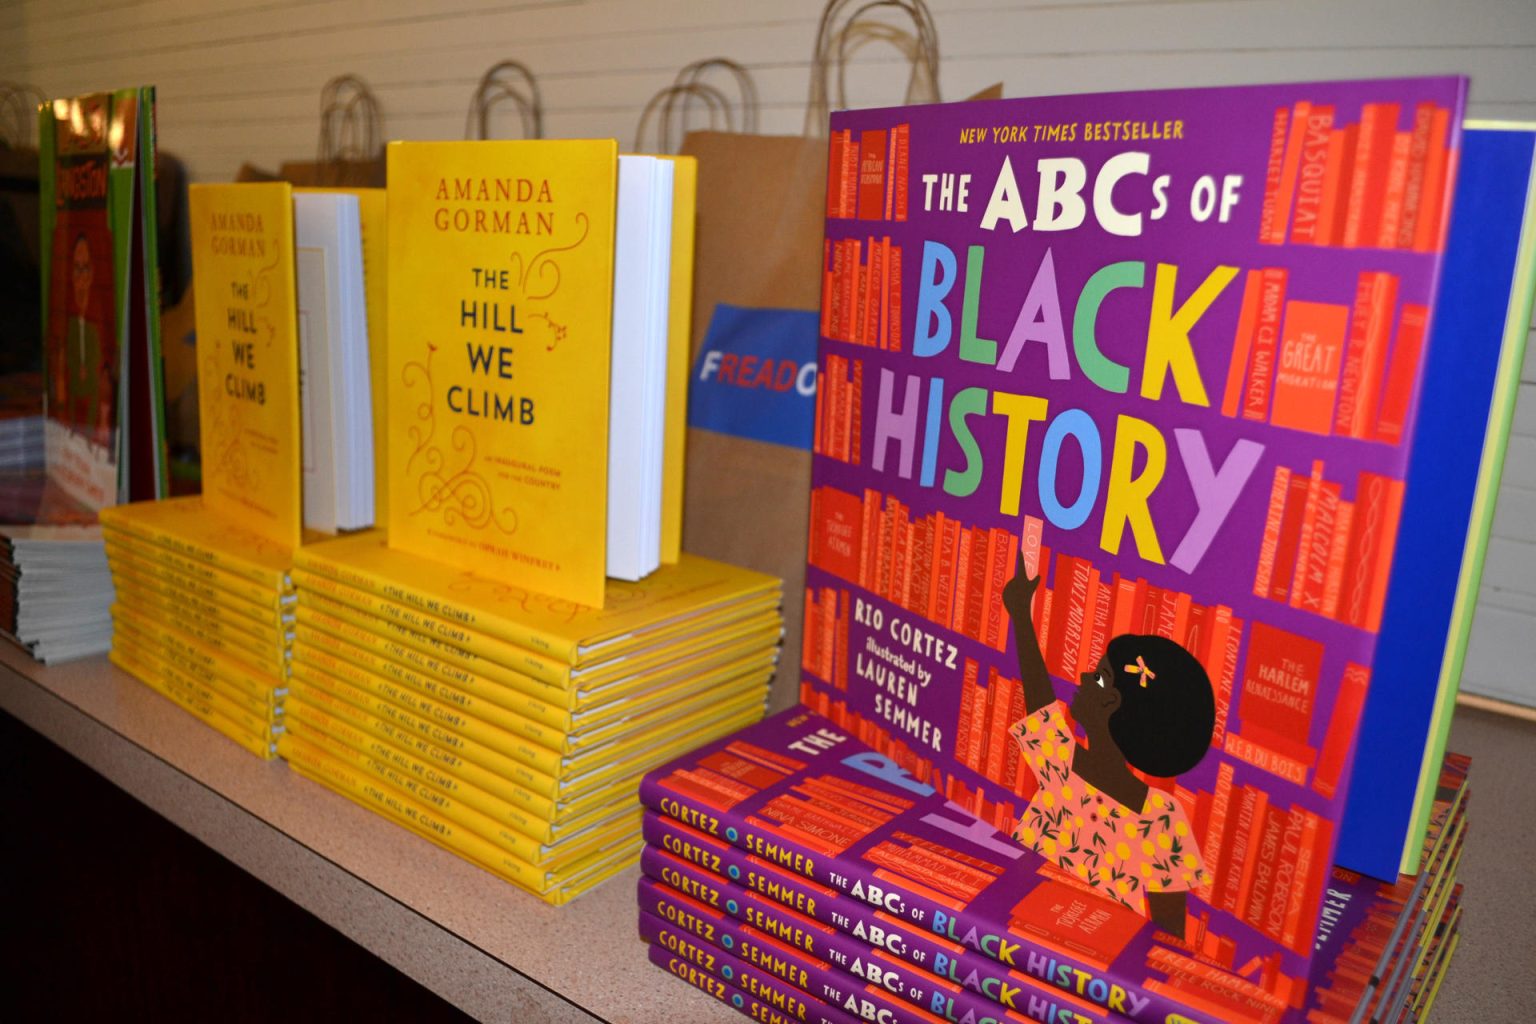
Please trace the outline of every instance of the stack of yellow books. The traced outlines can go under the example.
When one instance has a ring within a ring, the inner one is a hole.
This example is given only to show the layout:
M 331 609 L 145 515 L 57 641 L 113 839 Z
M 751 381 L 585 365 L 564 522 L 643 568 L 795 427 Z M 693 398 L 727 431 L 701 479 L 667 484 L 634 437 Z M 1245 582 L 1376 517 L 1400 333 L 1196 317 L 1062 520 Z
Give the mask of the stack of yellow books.
M 193 497 L 110 507 L 100 513 L 116 600 L 111 609 L 114 634 L 110 660 L 244 747 L 265 758 L 275 757 L 275 738 L 281 728 L 288 659 L 293 636 L 294 594 L 288 575 L 293 551 L 244 527 L 209 515 L 201 498 Z
M 650 768 L 698 744 L 757 720 L 764 711 L 782 625 L 778 579 L 687 554 L 637 583 L 608 581 L 602 610 L 550 598 L 510 583 L 389 548 L 382 532 L 374 531 L 298 550 L 293 574 L 298 596 L 290 687 L 279 750 L 295 769 L 552 903 L 562 903 L 635 861 L 641 848 L 638 780 Z

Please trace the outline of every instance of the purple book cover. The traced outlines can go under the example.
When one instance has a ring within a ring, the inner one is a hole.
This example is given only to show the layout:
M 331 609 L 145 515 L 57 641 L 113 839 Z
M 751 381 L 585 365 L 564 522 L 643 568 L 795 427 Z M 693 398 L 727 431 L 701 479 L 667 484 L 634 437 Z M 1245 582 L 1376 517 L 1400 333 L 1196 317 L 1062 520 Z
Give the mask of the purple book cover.
M 1183 955 L 1282 1009 L 1301 1006 L 1324 883 L 1333 857 L 1396 546 L 1466 89 L 1462 79 L 1419 79 L 1077 96 L 837 113 L 832 127 L 861 152 L 855 202 L 828 208 L 801 700 L 1060 871 L 1145 921 Z M 1221 1018 L 1242 1014 L 1188 980 L 1159 979 L 1161 990 Z
M 809 997 L 783 982 L 662 921 L 643 914 L 641 921 L 641 936 L 649 942 L 649 957 L 653 963 L 720 1001 L 765 1024 L 856 1024 L 856 1019 Z

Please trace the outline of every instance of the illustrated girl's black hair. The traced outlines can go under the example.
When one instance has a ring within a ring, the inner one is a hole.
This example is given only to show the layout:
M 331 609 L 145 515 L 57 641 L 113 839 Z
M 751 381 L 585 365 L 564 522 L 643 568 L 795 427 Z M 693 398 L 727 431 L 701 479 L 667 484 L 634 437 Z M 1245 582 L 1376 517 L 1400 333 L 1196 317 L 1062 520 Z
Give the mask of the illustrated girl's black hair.
M 1133 768 L 1156 777 L 1174 777 L 1195 767 L 1207 752 L 1213 739 L 1215 704 L 1213 689 L 1205 669 L 1193 655 L 1174 641 L 1158 636 L 1124 634 L 1111 639 L 1105 653 L 1114 674 L 1115 685 L 1122 697 L 1121 703 L 1108 722 L 1111 736 Z

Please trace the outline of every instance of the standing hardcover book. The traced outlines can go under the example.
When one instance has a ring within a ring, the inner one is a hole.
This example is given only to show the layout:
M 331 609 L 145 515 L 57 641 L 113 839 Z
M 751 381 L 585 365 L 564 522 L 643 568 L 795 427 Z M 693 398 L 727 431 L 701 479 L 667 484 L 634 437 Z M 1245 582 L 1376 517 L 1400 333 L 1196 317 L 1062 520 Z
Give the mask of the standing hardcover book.
M 1389 578 L 1437 529 L 1465 532 L 1467 507 L 1433 510 L 1408 491 L 1434 474 L 1418 461 L 1436 446 L 1418 430 L 1422 410 L 1455 400 L 1425 368 L 1438 357 L 1435 308 L 1449 190 L 1388 183 L 1391 134 L 1420 119 L 1447 123 L 1436 159 L 1457 165 L 1464 82 L 1430 79 L 1067 97 L 835 114 L 833 127 L 853 137 L 899 130 L 909 142 L 906 221 L 828 218 L 828 242 L 858 279 L 903 267 L 886 289 L 902 310 L 899 350 L 873 331 L 822 338 L 823 401 L 814 471 L 801 699 L 1080 885 L 1095 890 L 1141 922 L 1144 962 L 1176 970 L 1114 977 L 1220 1019 L 1288 1011 L 1305 987 L 1319 902 L 1344 817 L 1357 738 L 1383 648 L 1407 637 Z M 1369 127 L 1361 172 L 1341 177 L 1347 236 L 1297 244 L 1289 225 L 1315 216 L 1323 124 Z M 1406 804 L 1392 833 L 1361 855 L 1393 878 L 1409 824 Z M 1388 230 L 1411 216 L 1424 234 Z M 1433 692 L 1436 672 L 1410 684 Z M 1418 773 L 1400 772 L 1411 799 Z M 1202 1005 L 1203 986 L 1225 993 Z
M 94 510 L 124 501 L 157 497 L 165 493 L 163 386 L 160 365 L 155 170 L 155 89 L 148 87 L 55 100 L 39 109 L 41 274 L 46 415 L 45 448 L 49 475 L 74 498 Z

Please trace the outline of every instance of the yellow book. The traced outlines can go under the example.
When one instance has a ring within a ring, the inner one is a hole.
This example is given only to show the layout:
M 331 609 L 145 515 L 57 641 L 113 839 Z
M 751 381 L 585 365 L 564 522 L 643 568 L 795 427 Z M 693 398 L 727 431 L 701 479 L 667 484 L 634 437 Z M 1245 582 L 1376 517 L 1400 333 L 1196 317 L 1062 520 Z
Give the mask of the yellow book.
M 259 612 L 235 602 L 206 601 L 174 585 L 142 577 L 123 566 L 115 566 L 112 573 L 113 584 L 119 601 L 130 606 L 141 605 L 147 601 L 179 620 L 200 622 L 243 634 L 257 645 L 268 641 L 281 642 L 286 633 L 286 626 L 276 621 L 275 615 L 270 618 L 258 618 Z
M 665 421 L 661 532 L 661 563 L 676 564 L 681 554 L 682 518 L 684 487 L 686 416 L 692 314 L 697 170 L 696 157 L 678 156 L 665 158 L 673 163 L 674 185 L 669 299 L 668 350 L 666 373 L 666 417 Z
M 229 717 L 234 718 L 236 712 L 271 726 L 277 722 L 278 708 L 272 701 L 259 699 L 218 677 L 196 671 L 188 671 L 186 667 L 167 657 L 163 651 L 132 636 L 120 634 L 114 636 L 113 647 L 120 650 L 125 658 L 168 676 L 173 673 L 205 701 L 217 696 L 225 706 L 219 709 Z
M 272 759 L 277 755 L 270 732 L 252 732 L 230 719 L 207 703 L 200 701 L 191 693 L 166 682 L 141 664 L 128 659 L 115 649 L 108 654 L 110 662 L 182 708 L 246 750 L 264 759 Z
M 260 628 L 279 630 L 290 627 L 293 617 L 293 601 L 282 602 L 276 594 L 267 594 L 265 600 L 252 600 L 250 596 L 213 586 L 187 576 L 155 560 L 138 558 L 121 550 L 108 553 L 109 566 L 114 578 L 121 577 L 138 580 L 145 586 L 172 597 L 184 597 L 189 603 L 188 612 L 195 613 L 200 605 L 216 605 L 226 609 L 229 613 L 249 620 Z
M 502 879 L 527 890 L 551 905 L 561 905 L 618 873 L 636 861 L 641 843 L 638 835 L 604 849 L 583 863 L 556 870 L 539 869 L 508 854 L 397 792 L 377 784 L 367 776 L 331 758 L 303 740 L 285 735 L 278 737 L 278 751 L 295 773 L 391 820 L 437 846 Z
M 210 515 L 200 495 L 114 506 L 100 512 L 105 535 L 110 538 L 116 534 L 165 548 L 187 559 L 269 587 L 278 592 L 292 592 L 288 576 L 293 560 L 293 546 L 278 543 L 247 527 Z
M 233 688 L 272 712 L 276 710 L 287 685 L 286 676 L 259 670 L 247 661 L 229 653 L 218 651 L 181 633 L 171 626 L 148 626 L 128 616 L 115 616 L 114 621 L 114 643 L 119 639 L 131 639 L 156 652 L 166 660 L 194 678 L 213 678 Z
M 246 662 L 264 674 L 272 674 L 279 677 L 286 675 L 288 658 L 288 645 L 275 638 L 256 639 L 243 631 L 227 628 L 218 623 L 204 622 L 180 615 L 176 606 L 146 594 L 134 594 L 125 603 L 123 590 L 119 588 L 116 600 L 110 609 L 114 622 L 128 622 L 148 630 L 156 630 L 174 627 L 177 632 L 210 648 Z
M 388 147 L 389 211 L 389 544 L 455 567 L 517 580 L 531 589 L 582 605 L 602 605 L 606 569 L 607 437 L 618 146 L 611 140 L 393 143 Z
M 772 576 L 685 554 L 675 566 L 665 566 L 638 583 L 609 580 L 604 607 L 580 606 L 532 591 L 521 572 L 501 578 L 472 571 L 445 572 L 441 562 L 389 548 L 378 531 L 368 531 L 295 552 L 295 566 L 451 623 L 458 629 L 494 638 L 546 657 L 553 663 L 576 667 L 616 657 L 652 643 L 669 631 L 697 628 L 699 617 L 756 597 L 768 598 L 779 593 L 780 581 Z
M 437 787 L 386 761 L 375 759 L 321 732 L 310 730 L 300 724 L 290 731 L 295 737 L 311 744 L 337 761 L 370 775 L 378 782 L 391 788 L 512 855 L 535 866 L 557 868 L 583 860 L 599 849 L 610 836 L 579 836 L 559 844 L 543 843 L 505 825 L 471 805 L 461 794 Z M 611 839 L 638 831 L 640 812 L 637 805 L 611 824 Z
M 202 459 L 202 497 L 207 509 L 280 545 L 297 547 L 303 530 L 300 440 L 299 361 L 296 310 L 292 188 L 280 183 L 192 184 L 189 201 L 199 359 L 199 407 Z
M 187 676 L 149 650 L 130 643 L 122 646 L 120 653 L 125 663 L 137 667 L 136 675 L 143 681 L 162 689 L 171 689 L 201 705 L 207 706 L 249 734 L 269 737 L 275 724 L 270 715 Z
M 388 315 L 387 295 L 388 289 L 387 191 L 381 188 L 301 188 L 294 191 L 343 192 L 358 197 L 369 346 L 369 365 L 372 402 L 374 469 L 374 511 L 376 524 L 388 523 L 388 489 L 386 481 L 387 405 L 386 399 Z
M 371 749 L 373 744 L 398 751 L 497 796 L 526 814 L 530 823 L 555 818 L 557 806 L 554 800 L 519 784 L 506 775 L 484 767 L 420 735 L 368 714 L 365 710 L 322 688 L 311 687 L 302 680 L 296 680 L 285 703 L 285 716 L 288 721 L 303 720 L 333 735 L 345 738 L 354 745 Z
M 313 644 L 374 674 L 387 677 L 531 741 L 564 753 L 604 726 L 617 721 L 622 722 L 703 688 L 712 677 L 703 673 L 722 665 L 734 666 L 742 662 L 772 664 L 772 658 L 767 652 L 768 637 L 757 635 L 679 662 L 653 677 L 651 684 L 636 690 L 626 699 L 613 701 L 599 709 L 570 716 L 570 724 L 556 727 L 507 707 L 501 703 L 363 647 L 328 632 L 299 623 L 295 631 L 295 654 Z
M 270 606 L 275 610 L 291 612 L 294 601 L 293 594 L 285 594 L 216 568 L 178 555 L 168 548 L 137 542 L 114 531 L 108 531 L 105 541 L 105 549 L 109 563 L 119 560 L 136 562 L 141 573 L 163 576 L 168 572 L 176 574 L 174 578 L 202 588 L 210 588 L 260 606 Z

